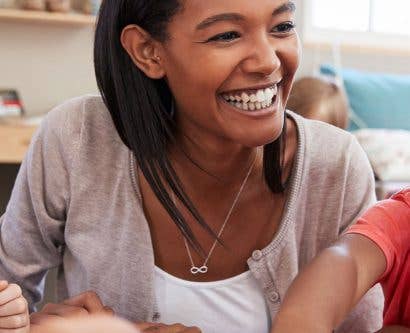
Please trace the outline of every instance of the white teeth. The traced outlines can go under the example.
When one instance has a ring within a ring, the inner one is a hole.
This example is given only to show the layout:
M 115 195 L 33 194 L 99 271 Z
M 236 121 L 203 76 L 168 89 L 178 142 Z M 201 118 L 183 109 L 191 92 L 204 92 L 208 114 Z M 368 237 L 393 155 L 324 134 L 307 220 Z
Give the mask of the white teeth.
M 266 99 L 263 90 L 259 90 L 256 95 L 257 101 L 258 102 L 262 102 Z
M 250 97 L 250 102 L 254 103 L 255 102 L 257 101 L 256 95 L 255 94 L 251 94 Z
M 277 93 L 278 89 L 277 85 L 273 85 L 272 87 L 258 90 L 251 94 L 246 93 L 245 91 L 240 94 L 231 95 L 229 94 L 222 94 L 223 99 L 235 107 L 246 111 L 250 110 L 251 111 L 257 110 L 264 109 L 271 106 Z
M 242 102 L 246 103 L 249 102 L 250 98 L 249 95 L 244 92 L 241 96 Z
M 272 99 L 274 95 L 274 93 L 272 89 L 267 88 L 264 92 L 265 92 L 266 100 L 268 101 L 272 100 Z

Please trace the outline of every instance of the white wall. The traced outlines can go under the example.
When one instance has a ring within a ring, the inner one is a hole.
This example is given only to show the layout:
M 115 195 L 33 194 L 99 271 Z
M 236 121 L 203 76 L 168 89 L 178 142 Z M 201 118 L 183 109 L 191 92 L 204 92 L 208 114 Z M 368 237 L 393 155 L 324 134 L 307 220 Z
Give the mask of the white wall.
M 390 53 L 385 51 L 379 53 L 375 52 L 346 50 L 341 52 L 341 61 L 343 67 L 363 70 L 373 72 L 380 72 L 410 75 L 410 55 L 399 54 L 394 52 Z M 312 74 L 313 70 L 317 67 L 318 63 L 328 63 L 333 64 L 334 59 L 330 50 L 317 50 L 311 47 L 304 47 L 303 54 L 302 64 L 298 74 L 300 76 Z
M 44 113 L 54 106 L 67 98 L 97 91 L 92 62 L 93 26 L 64 26 L 46 23 L 24 23 L 0 21 L 0 88 L 14 88 L 19 91 L 28 114 Z
M 402 74 L 410 74 L 410 53 L 399 52 L 394 50 L 382 50 L 382 46 L 379 50 L 375 50 L 352 48 L 347 48 L 341 51 L 341 58 L 342 66 L 352 68 L 375 72 L 382 72 Z M 303 46 L 303 50 L 302 63 L 299 71 L 298 76 L 311 75 L 319 63 L 333 63 L 334 59 L 330 48 L 322 49 L 311 46 Z M 297 6 L 297 27 L 303 43 L 303 15 L 304 5 L 303 0 L 294 0 Z
M 55 105 L 68 98 L 86 93 L 97 91 L 92 64 L 92 49 L 93 27 L 67 27 L 48 24 L 41 24 L 0 22 L 0 88 L 16 88 L 21 94 L 28 113 L 33 114 L 45 112 Z M 374 53 L 361 53 L 349 51 L 342 54 L 342 62 L 344 66 L 373 71 L 380 71 L 410 74 L 410 55 L 398 56 Z M 317 51 L 305 47 L 302 63 L 298 76 L 312 74 L 315 65 L 319 62 L 332 62 L 331 52 Z M 303 25 L 303 0 L 295 0 L 298 6 L 297 23 L 299 30 Z

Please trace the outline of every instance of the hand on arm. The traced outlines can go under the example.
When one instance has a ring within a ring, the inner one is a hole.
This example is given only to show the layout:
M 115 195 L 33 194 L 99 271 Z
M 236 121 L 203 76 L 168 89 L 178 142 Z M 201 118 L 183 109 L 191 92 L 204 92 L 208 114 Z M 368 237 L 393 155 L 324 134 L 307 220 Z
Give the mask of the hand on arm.
M 313 260 L 299 275 L 289 289 L 282 306 L 273 326 L 272 333 L 283 333 L 291 331 L 295 333 L 299 332 L 308 333 L 328 333 L 337 327 L 360 299 L 374 284 L 384 272 L 386 264 L 384 255 L 378 246 L 370 240 L 361 235 L 352 234 L 344 236 L 334 245 L 326 249 Z
M 98 315 L 91 315 L 91 316 L 72 318 L 56 318 L 45 321 L 39 328 L 35 328 L 29 333 L 77 333 L 81 332 L 94 333 L 112 333 L 116 332 L 127 333 L 148 333 L 152 332 L 157 333 L 198 333 L 202 332 L 198 328 L 192 327 L 188 327 L 178 324 L 169 325 L 154 323 L 141 323 L 134 325 L 121 319 L 117 318 Z
M 200 333 L 201 331 L 195 327 L 187 327 L 180 324 L 168 325 L 156 323 L 139 323 L 132 325 L 117 318 L 113 318 L 114 313 L 112 309 L 104 305 L 96 293 L 89 291 L 66 300 L 58 304 L 46 304 L 40 312 L 31 314 L 31 328 L 30 333 L 76 333 L 80 332 L 99 333 L 110 333 L 114 332 L 131 333 L 135 333 L 139 332 L 144 333 L 154 332 L 159 333 Z M 24 331 L 15 333 L 27 333 Z
M 55 304 L 50 303 L 45 305 L 40 312 L 32 313 L 30 317 L 31 324 L 32 326 L 31 333 L 38 332 L 43 332 L 43 325 L 53 319 L 64 318 L 77 318 L 92 315 L 101 315 L 112 316 L 114 313 L 111 308 L 104 306 L 102 302 L 96 293 L 91 291 L 88 291 L 68 299 L 61 303 Z
M 10 284 L 6 281 L 0 281 L 0 333 L 12 332 L 15 333 L 28 333 L 30 330 L 30 325 L 27 300 L 22 295 L 22 290 L 17 284 Z
M 29 333 L 80 333 L 84 332 L 91 333 L 141 333 L 132 324 L 121 319 L 112 317 L 112 316 L 91 315 L 91 316 L 72 318 L 58 318 L 50 319 L 42 323 L 41 326 L 33 328 Z

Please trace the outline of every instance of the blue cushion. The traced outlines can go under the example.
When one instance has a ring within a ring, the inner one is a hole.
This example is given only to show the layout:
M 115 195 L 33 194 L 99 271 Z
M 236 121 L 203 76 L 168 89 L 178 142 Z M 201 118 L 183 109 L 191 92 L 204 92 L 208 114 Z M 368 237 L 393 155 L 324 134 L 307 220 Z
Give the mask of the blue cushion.
M 368 73 L 355 70 L 346 69 L 342 69 L 341 73 L 348 97 L 351 108 L 366 125 L 370 128 L 405 129 L 410 130 L 410 75 L 396 75 L 377 73 Z M 321 74 L 336 76 L 336 71 L 334 67 L 328 65 L 323 65 L 321 68 Z M 349 130 L 357 129 L 354 123 L 351 122 Z

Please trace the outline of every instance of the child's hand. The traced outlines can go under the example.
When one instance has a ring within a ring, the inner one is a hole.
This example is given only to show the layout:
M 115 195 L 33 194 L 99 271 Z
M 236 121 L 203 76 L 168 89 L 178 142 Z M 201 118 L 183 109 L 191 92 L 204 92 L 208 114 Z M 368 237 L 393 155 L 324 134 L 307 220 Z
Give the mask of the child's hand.
M 30 324 L 27 301 L 22 295 L 22 290 L 17 284 L 10 284 L 6 281 L 0 281 L 0 333 L 12 332 L 15 333 L 29 333 L 30 329 Z

